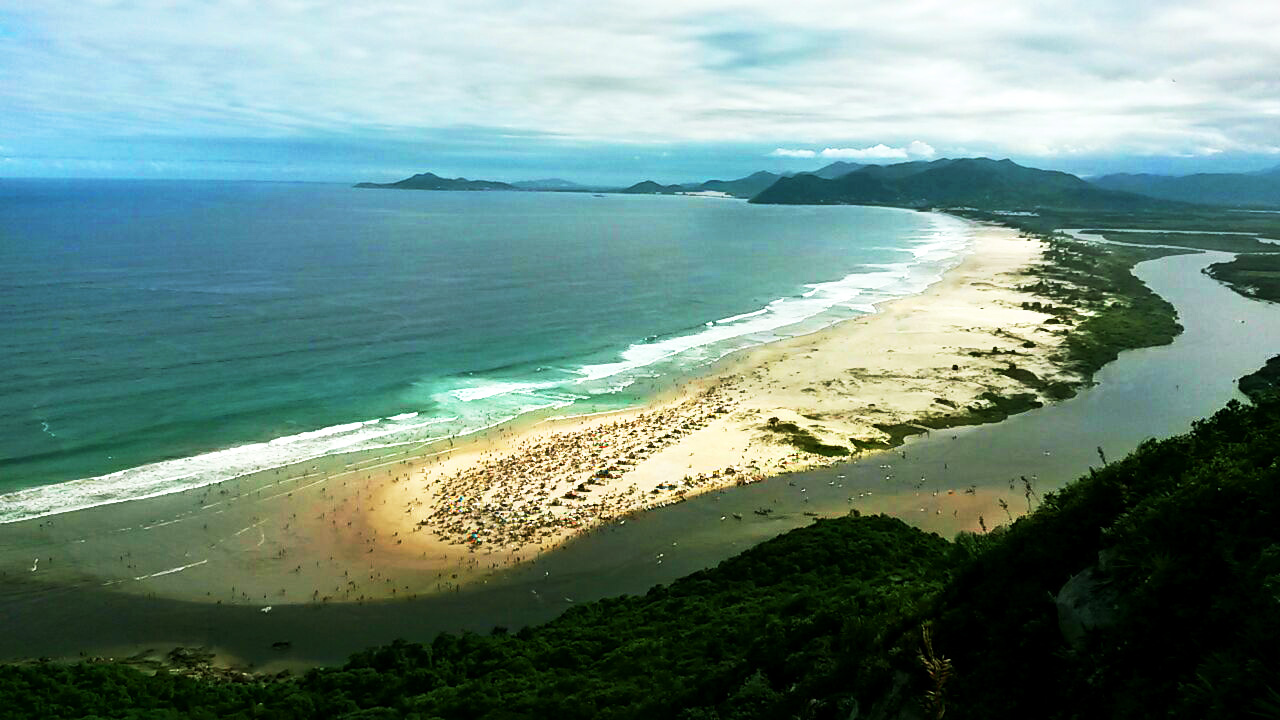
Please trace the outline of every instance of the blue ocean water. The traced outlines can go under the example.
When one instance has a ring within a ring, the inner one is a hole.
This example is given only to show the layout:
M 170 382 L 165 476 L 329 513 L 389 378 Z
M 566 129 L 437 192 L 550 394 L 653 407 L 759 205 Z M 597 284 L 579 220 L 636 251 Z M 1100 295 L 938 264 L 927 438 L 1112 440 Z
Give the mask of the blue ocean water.
M 876 302 L 918 292 L 955 262 L 969 240 L 969 225 L 947 216 L 883 208 L 758 206 L 724 199 L 555 193 L 378 191 L 320 184 L 129 181 L 0 180 L 0 440 L 0 523 L 206 485 L 257 470 L 348 451 L 413 444 L 468 433 L 538 409 L 573 414 L 629 405 L 664 383 L 693 372 L 736 349 L 806 332 L 873 309 Z

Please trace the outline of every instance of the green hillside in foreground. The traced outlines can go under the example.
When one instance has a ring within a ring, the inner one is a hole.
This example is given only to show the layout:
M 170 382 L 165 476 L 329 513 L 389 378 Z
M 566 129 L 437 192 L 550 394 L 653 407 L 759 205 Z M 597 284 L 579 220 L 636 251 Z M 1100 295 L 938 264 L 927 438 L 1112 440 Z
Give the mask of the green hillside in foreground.
M 1071 174 L 1025 167 L 1006 159 L 964 158 L 909 162 L 885 166 L 869 165 L 832 179 L 811 175 L 784 176 L 750 201 L 759 204 L 860 204 L 923 208 L 928 207 L 968 207 L 990 210 L 1027 211 L 1042 207 L 1097 208 L 1134 210 L 1167 206 L 1169 202 L 1129 193 L 1099 188 Z
M 608 599 L 576 607 L 550 623 L 512 633 L 441 635 L 424 644 L 399 643 L 355 655 L 343 668 L 317 669 L 298 677 L 237 683 L 139 671 L 114 664 L 30 664 L 0 667 L 0 717 L 376 718 L 944 718 L 1279 718 L 1280 714 L 1280 404 L 1272 390 L 1255 388 L 1257 405 L 1232 404 L 1185 435 L 1146 443 L 1127 458 L 1096 470 L 1042 500 L 1035 512 L 1005 528 L 948 541 L 887 517 L 846 517 L 815 522 L 643 596 Z

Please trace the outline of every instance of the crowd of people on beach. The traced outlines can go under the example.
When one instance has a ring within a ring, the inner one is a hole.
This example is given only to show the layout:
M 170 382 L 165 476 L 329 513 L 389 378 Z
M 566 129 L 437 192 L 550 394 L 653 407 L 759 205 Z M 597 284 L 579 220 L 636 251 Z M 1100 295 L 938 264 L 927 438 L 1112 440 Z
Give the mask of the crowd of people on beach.
M 435 492 L 428 498 L 415 498 L 406 503 L 405 512 L 417 518 L 416 529 L 426 529 L 448 543 L 510 550 L 551 542 L 563 536 L 634 511 L 676 501 L 692 490 L 730 480 L 746 482 L 759 476 L 751 468 L 727 467 L 717 471 L 673 477 L 644 487 L 623 480 L 639 463 L 734 409 L 729 383 L 718 384 L 679 404 L 641 414 L 634 418 L 601 423 L 581 429 L 558 432 L 527 440 L 509 452 L 486 454 L 463 470 L 430 477 Z

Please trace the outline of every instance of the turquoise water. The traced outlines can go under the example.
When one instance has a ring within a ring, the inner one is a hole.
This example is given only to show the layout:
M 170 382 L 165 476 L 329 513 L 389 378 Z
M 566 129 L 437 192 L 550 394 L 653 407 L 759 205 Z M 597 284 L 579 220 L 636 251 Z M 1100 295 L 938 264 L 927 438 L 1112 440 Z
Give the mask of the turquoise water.
M 707 198 L 546 193 L 459 193 L 378 191 L 319 184 L 0 180 L 0 185 L 0 394 L 0 523 L 196 487 L 261 469 L 354 450 L 419 444 L 471 432 L 537 410 L 572 414 L 624 406 L 734 350 L 811 330 L 868 311 L 879 301 L 920 291 L 958 258 L 969 239 L 969 226 L 951 217 L 884 208 L 764 206 Z

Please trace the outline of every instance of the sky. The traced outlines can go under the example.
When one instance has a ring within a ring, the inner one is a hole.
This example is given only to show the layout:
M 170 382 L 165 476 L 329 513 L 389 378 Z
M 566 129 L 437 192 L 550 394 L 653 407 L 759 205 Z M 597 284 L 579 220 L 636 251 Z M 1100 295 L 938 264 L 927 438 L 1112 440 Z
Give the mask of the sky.
M 1248 171 L 1280 166 L 1280 2 L 1257 0 L 964 0 L 613 1 L 587 0 L 0 0 L 0 177 L 135 177 L 337 181 L 394 180 L 416 172 L 506 180 L 560 177 L 587 183 L 673 182 L 736 177 L 758 170 L 803 171 L 841 160 L 869 163 L 968 156 L 1009 157 L 1024 164 L 1090 175 L 1118 172 Z

